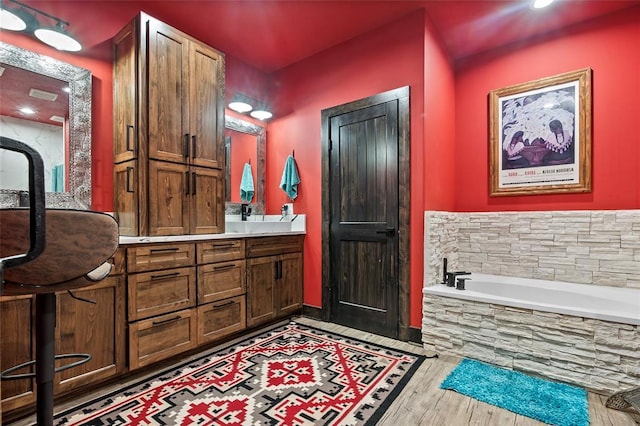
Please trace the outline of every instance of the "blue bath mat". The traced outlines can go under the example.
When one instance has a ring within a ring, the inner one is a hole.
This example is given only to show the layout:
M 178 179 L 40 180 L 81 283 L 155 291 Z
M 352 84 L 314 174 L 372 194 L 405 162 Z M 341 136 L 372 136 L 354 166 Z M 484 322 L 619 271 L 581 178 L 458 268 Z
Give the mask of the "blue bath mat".
M 459 364 L 439 386 L 443 389 L 449 389 L 495 406 L 553 425 L 562 426 L 589 426 L 589 415 L 586 389 L 533 377 L 519 372 L 496 367 L 485 363 L 469 359 L 463 359 Z

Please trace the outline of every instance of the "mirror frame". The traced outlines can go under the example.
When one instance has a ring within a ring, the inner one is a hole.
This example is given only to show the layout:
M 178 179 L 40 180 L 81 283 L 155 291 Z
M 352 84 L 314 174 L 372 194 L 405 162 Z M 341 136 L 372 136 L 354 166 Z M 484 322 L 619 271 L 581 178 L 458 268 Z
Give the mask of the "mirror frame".
M 266 128 L 225 114 L 225 129 L 232 130 L 256 136 L 257 142 L 256 146 L 257 150 L 257 166 L 256 170 L 257 180 L 255 199 L 255 203 L 251 203 L 250 206 L 255 214 L 264 214 L 265 204 L 264 199 L 266 152 Z M 227 201 L 225 204 L 225 214 L 236 215 L 241 214 L 241 203 L 231 202 Z
M 91 128 L 92 92 L 92 75 L 89 70 L 66 63 L 53 58 L 23 49 L 0 41 L 0 64 L 6 64 L 67 82 L 70 88 L 69 99 L 69 137 L 68 192 L 60 193 L 46 192 L 46 207 L 89 209 L 91 206 Z M 18 205 L 22 205 L 19 200 L 25 198 L 27 191 L 11 190 L 2 190 L 0 204 L 4 205 L 10 199 L 18 198 Z

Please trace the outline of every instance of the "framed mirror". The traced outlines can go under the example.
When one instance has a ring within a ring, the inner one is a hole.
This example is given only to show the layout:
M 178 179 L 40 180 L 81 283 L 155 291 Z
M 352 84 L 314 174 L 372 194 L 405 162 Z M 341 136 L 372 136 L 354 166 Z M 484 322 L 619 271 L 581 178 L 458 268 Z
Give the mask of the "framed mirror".
M 225 214 L 239 215 L 241 203 L 239 195 L 241 178 L 245 161 L 250 163 L 255 177 L 254 182 L 255 193 L 250 206 L 255 214 L 264 214 L 265 203 L 264 203 L 266 148 L 266 131 L 263 127 L 225 114 L 225 132 L 226 196 Z M 238 144 L 243 144 L 242 148 Z
M 33 73 L 66 83 L 68 90 L 68 118 L 66 118 L 63 132 L 64 144 L 67 148 L 64 165 L 64 183 L 60 192 L 51 192 L 51 186 L 47 187 L 46 202 L 47 207 L 83 209 L 89 209 L 91 205 L 91 140 L 92 76 L 89 70 L 79 67 L 5 43 L 0 41 L 0 67 L 8 66 L 18 71 L 23 70 L 25 80 Z M 24 205 L 21 200 L 27 199 L 25 189 L 1 188 L 0 193 L 0 207 L 13 207 Z M 0 129 L 1 135 L 30 144 L 30 140 L 21 140 L 19 135 L 9 132 L 9 129 Z M 0 87 L 0 98 L 9 99 L 4 92 L 9 87 L 3 83 Z

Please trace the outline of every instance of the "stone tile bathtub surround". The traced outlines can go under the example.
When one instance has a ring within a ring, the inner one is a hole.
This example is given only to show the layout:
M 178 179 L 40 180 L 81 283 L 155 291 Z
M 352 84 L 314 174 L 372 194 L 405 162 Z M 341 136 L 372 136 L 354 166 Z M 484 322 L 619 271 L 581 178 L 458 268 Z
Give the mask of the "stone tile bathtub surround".
M 472 358 L 497 365 L 585 387 L 596 392 L 609 395 L 618 391 L 640 386 L 640 330 L 638 326 L 538 311 L 430 295 L 426 295 L 423 307 L 423 321 L 422 334 L 425 349 L 437 352 Z
M 449 270 L 463 270 L 497 275 L 640 289 L 640 210 L 620 210 L 616 211 L 566 211 L 473 213 L 425 212 L 424 286 L 436 285 L 442 281 L 442 259 L 447 256 Z M 430 295 L 424 295 L 422 333 L 425 348 L 438 352 L 466 356 L 522 371 L 529 372 L 580 385 L 601 393 L 608 394 L 640 385 L 640 330 L 638 326 L 565 315 Z
M 609 211 L 569 211 L 458 213 L 425 211 L 425 252 L 424 286 L 432 285 L 441 281 L 442 258 L 447 256 L 450 270 L 464 270 L 489 274 L 620 287 L 640 288 L 640 210 L 613 210 Z

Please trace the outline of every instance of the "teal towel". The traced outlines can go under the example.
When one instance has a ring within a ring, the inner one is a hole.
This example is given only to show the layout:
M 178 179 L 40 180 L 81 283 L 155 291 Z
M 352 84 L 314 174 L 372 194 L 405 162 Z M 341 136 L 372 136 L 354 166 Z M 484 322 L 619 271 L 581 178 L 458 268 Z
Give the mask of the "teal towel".
M 242 202 L 250 203 L 254 195 L 254 185 L 252 172 L 250 163 L 245 163 L 242 176 L 240 187 L 240 195 Z
M 60 164 L 53 167 L 51 176 L 52 188 L 52 192 L 64 192 L 64 165 Z
M 286 161 L 283 172 L 280 185 L 281 189 L 286 193 L 291 200 L 295 199 L 297 197 L 298 187 L 300 180 L 296 164 L 293 156 L 289 155 Z

